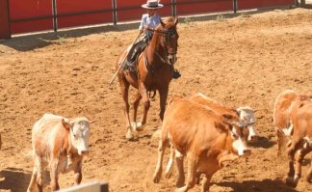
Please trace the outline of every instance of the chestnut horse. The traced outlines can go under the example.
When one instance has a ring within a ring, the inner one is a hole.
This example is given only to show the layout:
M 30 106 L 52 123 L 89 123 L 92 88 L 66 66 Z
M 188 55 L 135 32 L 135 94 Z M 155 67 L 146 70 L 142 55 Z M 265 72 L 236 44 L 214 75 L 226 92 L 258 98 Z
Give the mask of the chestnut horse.
M 134 72 L 124 69 L 119 70 L 117 76 L 118 78 L 122 96 L 125 106 L 124 111 L 126 116 L 127 130 L 126 139 L 133 139 L 133 130 L 142 130 L 144 125 L 146 124 L 147 114 L 150 107 L 149 92 L 154 91 L 158 91 L 160 96 L 160 118 L 163 119 L 169 88 L 169 84 L 172 78 L 173 69 L 173 65 L 176 61 L 178 35 L 176 27 L 178 20 L 171 17 L 159 21 L 161 22 L 153 31 L 153 37 L 145 49 L 139 56 L 135 64 L 136 71 Z M 133 105 L 133 110 L 134 108 L 132 123 L 130 122 L 129 109 L 130 108 L 128 98 L 129 89 L 130 85 L 137 89 L 137 91 Z M 142 122 L 137 122 L 136 120 L 139 103 L 142 98 L 144 105 L 144 112 Z M 119 69 L 128 53 L 129 49 L 122 53 L 117 62 L 117 68 Z

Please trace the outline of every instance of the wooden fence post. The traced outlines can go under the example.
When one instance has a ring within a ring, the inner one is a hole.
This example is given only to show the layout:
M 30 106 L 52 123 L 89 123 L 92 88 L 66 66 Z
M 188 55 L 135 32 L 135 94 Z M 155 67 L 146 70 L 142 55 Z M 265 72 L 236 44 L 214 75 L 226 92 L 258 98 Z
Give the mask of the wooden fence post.
M 10 22 L 9 7 L 9 1 L 7 0 L 0 0 L 0 39 L 7 39 L 11 38 Z
M 236 13 L 237 13 L 238 6 L 237 1 L 238 0 L 233 0 L 233 12 Z
M 176 11 L 176 0 L 172 0 L 171 3 L 172 16 L 175 17 L 177 16 Z
M 112 0 L 112 4 L 113 8 L 112 6 L 113 10 L 113 21 L 114 25 L 117 25 L 117 19 L 118 21 L 117 14 L 117 2 L 116 1 L 118 0 Z
M 53 26 L 54 32 L 57 32 L 58 27 L 57 18 L 57 5 L 56 0 L 52 0 L 52 7 L 53 11 L 52 9 L 53 17 Z

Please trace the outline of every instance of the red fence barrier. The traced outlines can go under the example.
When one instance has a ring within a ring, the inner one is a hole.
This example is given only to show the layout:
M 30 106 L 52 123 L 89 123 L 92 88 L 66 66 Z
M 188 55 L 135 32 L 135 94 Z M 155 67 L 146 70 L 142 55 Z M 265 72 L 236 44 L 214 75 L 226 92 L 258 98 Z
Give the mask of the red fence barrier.
M 60 28 L 72 27 L 79 26 L 96 24 L 103 23 L 109 23 L 113 21 L 112 6 L 113 8 L 112 1 L 98 0 L 79 1 L 75 0 L 56 0 L 57 14 L 57 27 Z
M 256 0 L 237 0 L 238 2 L 238 10 L 251 9 L 260 8 L 271 7 L 284 6 L 293 5 L 297 2 L 294 0 L 260 0 L 262 1 Z
M 187 0 L 176 0 L 176 3 L 177 15 L 185 15 L 196 14 L 211 13 L 216 12 L 233 11 L 233 0 L 197 0 L 193 1 Z
M 49 30 L 53 29 L 53 21 L 51 18 L 53 17 L 52 12 L 52 0 L 35 0 L 37 1 L 29 0 L 23 0 L 25 1 L 17 0 L 9 0 L 10 12 L 10 20 L 11 32 L 12 34 L 30 32 Z
M 147 0 L 91 0 L 85 1 L 69 0 L 0 0 L 0 38 L 9 38 L 11 34 L 15 34 L 47 30 L 52 30 L 56 31 L 61 28 L 74 27 L 88 25 L 110 23 L 118 24 L 120 22 L 135 20 L 139 20 L 145 11 L 141 6 Z M 231 11 L 235 13 L 239 10 L 269 7 L 295 5 L 297 0 L 163 0 L 160 2 L 166 6 L 158 11 L 161 16 L 178 15 L 184 15 L 199 14 Z M 9 7 L 5 5 L 9 2 Z
M 10 38 L 11 32 L 10 33 L 9 16 L 8 0 L 0 0 L 0 39 L 3 38 Z

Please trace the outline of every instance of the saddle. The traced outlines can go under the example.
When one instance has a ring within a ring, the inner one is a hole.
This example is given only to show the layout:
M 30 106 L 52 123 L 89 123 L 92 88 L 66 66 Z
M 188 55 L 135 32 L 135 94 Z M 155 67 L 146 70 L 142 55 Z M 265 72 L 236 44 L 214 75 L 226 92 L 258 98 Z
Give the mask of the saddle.
M 139 56 L 143 51 L 145 47 L 144 42 L 139 42 L 132 46 L 129 50 L 124 62 L 123 67 L 124 70 L 129 70 L 131 72 L 136 72 L 136 66 L 138 59 Z
M 133 52 L 129 52 L 125 59 L 124 63 L 121 65 L 123 65 L 123 69 L 126 70 L 130 71 L 131 72 L 137 72 L 137 68 L 136 67 L 138 59 L 138 55 L 142 52 L 138 53 L 138 51 L 131 51 Z

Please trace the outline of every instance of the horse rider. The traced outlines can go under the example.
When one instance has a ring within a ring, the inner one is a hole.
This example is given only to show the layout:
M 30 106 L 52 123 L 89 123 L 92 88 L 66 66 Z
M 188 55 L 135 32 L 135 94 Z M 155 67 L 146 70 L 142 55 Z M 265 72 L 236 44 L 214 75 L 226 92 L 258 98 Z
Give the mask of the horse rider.
M 160 22 L 161 17 L 157 14 L 157 9 L 164 7 L 161 3 L 160 5 L 157 0 L 147 0 L 146 4 L 144 4 L 140 7 L 147 9 L 147 13 L 142 15 L 141 22 L 139 28 L 140 34 L 144 35 L 136 41 L 133 46 L 132 53 L 130 51 L 131 57 L 131 61 L 134 62 L 139 54 L 142 53 L 145 48 L 152 38 L 153 34 L 153 31 Z M 176 79 L 180 77 L 181 75 L 177 70 L 173 69 L 173 71 L 172 78 Z

